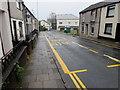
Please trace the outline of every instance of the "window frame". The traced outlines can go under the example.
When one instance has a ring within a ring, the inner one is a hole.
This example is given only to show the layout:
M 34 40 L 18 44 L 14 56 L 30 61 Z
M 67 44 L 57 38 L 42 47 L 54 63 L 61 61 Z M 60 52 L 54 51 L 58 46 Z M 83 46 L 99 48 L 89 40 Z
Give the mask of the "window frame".
M 75 22 L 75 25 L 79 24 L 77 23 L 79 22 Z
M 109 11 L 113 9 L 114 9 L 115 12 L 115 5 L 110 5 L 112 6 L 108 6 L 107 9 L 107 13 L 106 18 L 114 17 L 115 14 L 111 16 L 109 16 Z M 112 8 L 111 9 L 111 7 L 112 7 Z
M 71 24 L 71 22 L 68 22 L 68 24 Z
M 82 23 L 82 28 L 81 32 L 84 32 L 84 23 Z
M 112 31 L 113 23 L 106 23 L 105 26 L 104 34 L 112 35 Z M 111 33 L 106 32 L 107 30 L 107 26 L 111 26 Z
M 59 24 L 62 24 L 62 22 L 59 22 Z
M 20 20 L 19 23 L 19 30 L 20 38 L 24 37 L 23 36 L 23 24 Z
M 16 0 L 16 5 L 17 9 L 21 10 L 21 5 L 19 0 Z
M 91 34 L 94 34 L 95 32 L 95 23 L 91 23 Z M 94 26 L 94 27 L 93 28 L 93 26 Z

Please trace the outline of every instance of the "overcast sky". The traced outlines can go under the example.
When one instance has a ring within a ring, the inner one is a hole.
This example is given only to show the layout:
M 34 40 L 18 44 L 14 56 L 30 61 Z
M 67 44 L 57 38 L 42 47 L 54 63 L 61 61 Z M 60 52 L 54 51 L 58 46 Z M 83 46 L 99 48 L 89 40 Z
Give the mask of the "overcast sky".
M 24 1 L 26 5 L 32 12 L 38 19 L 39 17 L 39 20 L 45 19 L 46 20 L 51 12 L 53 12 L 57 14 L 72 14 L 76 16 L 78 16 L 80 11 L 84 9 L 90 5 L 98 2 L 102 1 L 104 0 L 24 0 Z M 37 12 L 38 9 L 38 14 Z

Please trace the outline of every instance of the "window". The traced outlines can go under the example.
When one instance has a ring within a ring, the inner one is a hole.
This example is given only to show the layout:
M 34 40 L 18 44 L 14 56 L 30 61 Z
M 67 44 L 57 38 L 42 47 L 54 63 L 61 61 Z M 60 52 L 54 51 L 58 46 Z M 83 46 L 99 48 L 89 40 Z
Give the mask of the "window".
M 91 20 L 95 20 L 96 12 L 97 11 L 93 10 L 91 12 Z
M 62 24 L 62 22 L 59 22 L 59 24 Z
M 82 22 L 86 21 L 85 20 L 85 16 L 86 15 L 82 14 Z
M 105 26 L 105 30 L 104 34 L 107 34 L 112 35 L 112 23 L 107 24 Z
M 71 22 L 68 22 L 68 24 L 71 24 Z
M 91 16 L 95 16 L 95 10 L 92 10 L 91 12 Z
M 109 6 L 107 12 L 107 17 L 114 17 L 115 5 L 113 6 Z
M 93 22 L 91 25 L 91 33 L 94 33 L 95 24 Z
M 21 9 L 20 2 L 19 0 L 16 0 L 16 7 L 19 9 Z
M 77 22 L 74 23 L 77 24 Z
M 82 32 L 84 32 L 84 24 L 82 24 Z
M 23 33 L 22 22 L 19 22 L 19 28 L 20 38 L 23 37 Z

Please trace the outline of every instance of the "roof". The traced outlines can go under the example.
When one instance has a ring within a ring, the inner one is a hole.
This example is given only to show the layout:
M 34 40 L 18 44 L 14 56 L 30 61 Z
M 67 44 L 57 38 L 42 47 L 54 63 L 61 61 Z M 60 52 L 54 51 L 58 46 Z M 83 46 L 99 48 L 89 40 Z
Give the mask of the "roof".
M 37 20 L 38 20 L 29 9 L 24 3 L 24 1 L 22 4 L 32 16 Z
M 109 5 L 113 4 L 118 3 L 120 2 L 120 0 L 104 0 L 104 1 L 94 4 L 86 8 L 82 11 L 79 13 L 82 13 L 95 9 L 103 7 Z
M 57 14 L 56 16 L 57 20 L 78 20 L 78 17 L 71 14 Z

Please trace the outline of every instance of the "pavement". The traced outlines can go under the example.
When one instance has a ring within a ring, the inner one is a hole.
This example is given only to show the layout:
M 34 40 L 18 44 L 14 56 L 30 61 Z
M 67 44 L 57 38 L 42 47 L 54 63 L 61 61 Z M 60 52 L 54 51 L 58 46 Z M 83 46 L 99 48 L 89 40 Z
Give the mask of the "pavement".
M 97 39 L 99 38 L 95 38 L 84 36 L 76 36 L 79 38 L 85 39 L 91 41 L 98 42 L 96 43 L 101 43 L 105 45 L 107 45 L 118 48 L 120 49 L 120 42 L 116 42 L 111 40 L 101 38 Z
M 45 34 L 42 32 L 40 32 L 36 45 L 33 51 L 32 55 L 31 55 L 27 65 L 27 69 L 26 67 L 25 72 L 23 79 L 21 88 L 22 87 L 23 88 L 65 88 L 65 86 L 58 69 L 52 55 L 52 53 L 47 41 L 46 42 Z

